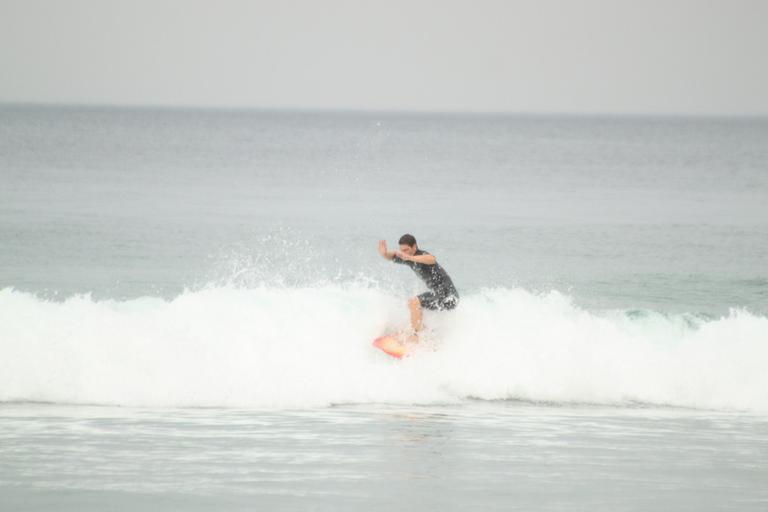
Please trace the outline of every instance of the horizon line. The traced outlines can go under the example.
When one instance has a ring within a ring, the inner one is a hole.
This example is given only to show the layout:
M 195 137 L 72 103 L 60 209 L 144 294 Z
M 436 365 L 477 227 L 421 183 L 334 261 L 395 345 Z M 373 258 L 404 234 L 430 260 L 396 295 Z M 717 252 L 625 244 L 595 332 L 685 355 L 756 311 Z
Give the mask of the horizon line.
M 612 118 L 621 117 L 644 118 L 729 119 L 768 119 L 768 113 L 667 112 L 613 111 L 608 112 L 592 111 L 576 111 L 472 110 L 395 108 L 314 107 L 304 106 L 272 106 L 238 105 L 144 103 L 59 102 L 28 101 L 0 101 L 0 108 L 38 108 L 140 110 L 250 112 L 329 114 L 350 114 L 437 116 L 462 116 L 475 117 L 488 116 L 511 117 L 599 117 Z

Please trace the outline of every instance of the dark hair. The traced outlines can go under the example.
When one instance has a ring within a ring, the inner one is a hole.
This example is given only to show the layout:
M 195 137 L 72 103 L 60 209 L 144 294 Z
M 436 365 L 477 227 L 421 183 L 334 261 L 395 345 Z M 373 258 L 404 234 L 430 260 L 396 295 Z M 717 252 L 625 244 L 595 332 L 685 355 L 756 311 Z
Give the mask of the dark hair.
M 407 245 L 412 247 L 416 244 L 416 240 L 414 236 L 410 234 L 405 234 L 400 237 L 398 244 L 403 245 Z

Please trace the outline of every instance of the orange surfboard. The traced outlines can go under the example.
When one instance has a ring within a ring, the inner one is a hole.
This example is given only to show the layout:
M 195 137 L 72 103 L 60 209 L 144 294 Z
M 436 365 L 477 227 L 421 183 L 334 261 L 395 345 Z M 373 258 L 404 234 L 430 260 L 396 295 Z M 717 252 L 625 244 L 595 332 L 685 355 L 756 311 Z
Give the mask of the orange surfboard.
M 386 335 L 377 338 L 372 342 L 373 346 L 394 357 L 399 359 L 406 355 L 408 351 L 407 347 L 400 341 L 396 338 L 390 335 Z

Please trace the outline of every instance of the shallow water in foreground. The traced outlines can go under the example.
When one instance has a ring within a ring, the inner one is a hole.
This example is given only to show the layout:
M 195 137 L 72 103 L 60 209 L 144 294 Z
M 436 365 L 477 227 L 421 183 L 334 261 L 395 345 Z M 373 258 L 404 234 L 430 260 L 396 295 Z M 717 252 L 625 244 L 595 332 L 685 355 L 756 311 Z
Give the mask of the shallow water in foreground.
M 682 510 L 701 511 L 715 510 L 764 511 L 768 503 L 768 416 L 671 408 L 614 408 L 588 405 L 556 406 L 509 401 L 466 403 L 440 406 L 350 405 L 300 410 L 221 409 L 217 408 L 156 409 L 32 404 L 0 405 L 0 493 L 4 510 L 285 510 Z

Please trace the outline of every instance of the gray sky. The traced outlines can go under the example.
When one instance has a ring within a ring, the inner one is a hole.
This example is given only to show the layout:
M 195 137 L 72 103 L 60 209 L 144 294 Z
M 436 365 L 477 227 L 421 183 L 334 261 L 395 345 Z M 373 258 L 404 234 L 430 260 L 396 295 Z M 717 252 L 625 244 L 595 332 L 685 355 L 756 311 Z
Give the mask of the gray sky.
M 23 102 L 315 108 L 595 113 L 768 114 L 768 0 L 605 0 L 458 1 L 442 0 L 323 1 L 169 0 L 0 0 L 0 102 Z

